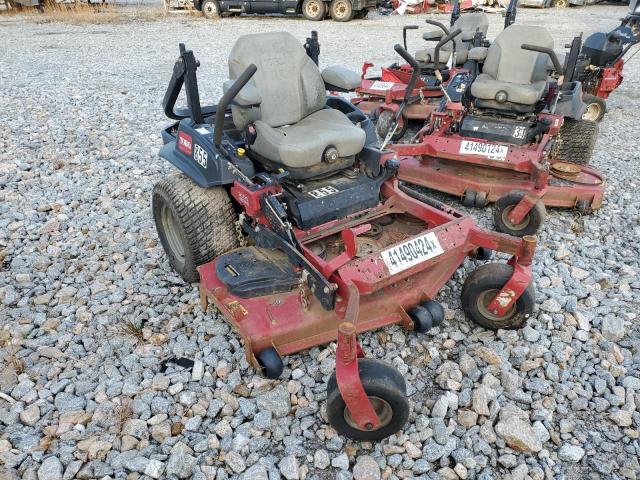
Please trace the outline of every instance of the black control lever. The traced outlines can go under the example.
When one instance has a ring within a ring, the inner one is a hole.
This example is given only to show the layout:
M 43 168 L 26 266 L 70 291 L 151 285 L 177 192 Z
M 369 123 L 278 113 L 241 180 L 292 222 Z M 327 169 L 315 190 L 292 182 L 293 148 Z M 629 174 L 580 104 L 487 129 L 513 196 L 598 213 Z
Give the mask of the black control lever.
M 434 20 L 427 19 L 426 21 L 425 19 L 425 23 L 430 24 L 436 26 L 440 28 L 444 31 L 445 35 L 448 35 L 450 32 L 448 28 L 442 23 Z
M 449 33 L 437 43 L 434 52 L 434 60 L 435 74 L 437 79 L 442 83 L 442 77 L 440 73 L 439 56 L 441 47 L 447 43 L 451 41 L 456 37 L 462 33 L 462 29 L 458 28 L 457 29 Z M 455 42 L 454 44 L 454 53 L 455 51 Z
M 554 70 L 560 75 L 564 75 L 564 69 L 560 62 L 556 53 L 552 48 L 544 47 L 536 45 L 526 44 L 522 44 L 521 47 L 524 50 L 532 51 L 545 54 L 549 56 L 554 66 Z
M 403 27 L 403 44 L 405 49 L 407 49 L 407 30 L 415 30 L 419 28 L 417 25 L 408 25 Z
M 219 146 L 222 140 L 222 136 L 226 109 L 231 102 L 240 91 L 250 80 L 257 70 L 257 68 L 254 64 L 250 64 L 235 81 L 229 89 L 224 94 L 220 100 L 217 108 L 214 127 L 215 132 L 214 137 L 214 142 L 216 146 Z

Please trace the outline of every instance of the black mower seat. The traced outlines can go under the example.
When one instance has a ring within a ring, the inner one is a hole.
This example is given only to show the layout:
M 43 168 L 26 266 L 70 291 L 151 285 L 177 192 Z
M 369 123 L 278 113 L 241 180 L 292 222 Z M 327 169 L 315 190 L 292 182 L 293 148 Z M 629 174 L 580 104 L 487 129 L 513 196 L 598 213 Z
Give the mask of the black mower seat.
M 483 67 L 483 73 L 478 76 L 471 85 L 471 95 L 476 98 L 476 106 L 504 110 L 522 111 L 532 107 L 541 100 L 547 90 L 547 55 L 522 49 L 520 45 L 531 44 L 549 48 L 553 48 L 553 40 L 548 31 L 543 27 L 520 25 L 512 25 L 501 32 L 489 48 Z
M 324 108 L 327 100 L 325 83 L 317 66 L 307 55 L 302 45 L 287 31 L 245 35 L 239 38 L 232 49 L 229 59 L 229 74 L 231 79 L 235 79 L 251 64 L 257 65 L 257 71 L 249 83 L 240 93 L 240 99 L 232 108 L 234 124 L 241 130 L 250 124 L 254 124 L 256 135 L 253 144 L 249 146 L 249 154 L 255 153 L 257 158 L 272 167 L 282 166 L 290 170 L 311 168 L 314 175 L 326 174 L 350 166 L 365 144 L 366 133 L 350 121 L 345 114 L 337 110 Z M 243 97 L 250 98 L 243 106 Z
M 463 13 L 450 28 L 450 32 L 461 28 L 461 33 L 454 38 L 456 57 L 456 65 L 462 65 L 467 61 L 469 51 L 473 46 L 473 40 L 477 32 L 481 32 L 485 37 L 488 31 L 489 23 L 487 15 L 483 12 Z M 435 58 L 435 45 L 418 51 L 415 55 L 416 60 L 423 63 L 433 63 Z M 443 63 L 447 63 L 453 51 L 453 46 L 452 42 L 448 42 L 441 47 L 439 57 L 439 62 Z

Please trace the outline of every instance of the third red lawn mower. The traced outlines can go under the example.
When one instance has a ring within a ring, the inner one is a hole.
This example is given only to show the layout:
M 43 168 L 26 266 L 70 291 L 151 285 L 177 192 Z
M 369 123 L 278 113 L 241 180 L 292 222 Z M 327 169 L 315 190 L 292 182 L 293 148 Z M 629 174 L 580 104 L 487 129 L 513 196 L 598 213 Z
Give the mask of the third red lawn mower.
M 553 40 L 545 28 L 533 26 L 511 25 L 500 33 L 491 46 L 471 49 L 469 57 L 483 63 L 482 73 L 472 80 L 457 102 L 451 99 L 460 92 L 447 88 L 442 103 L 410 143 L 397 143 L 388 146 L 406 158 L 401 159 L 399 178 L 413 184 L 460 196 L 465 206 L 483 207 L 490 202 L 495 202 L 494 217 L 497 230 L 519 236 L 536 233 L 545 219 L 545 206 L 575 208 L 584 213 L 599 208 L 603 197 L 605 179 L 602 174 L 586 165 L 591 157 L 598 131 L 596 122 L 582 120 L 584 109 L 580 82 L 563 82 L 563 68 L 553 50 Z M 419 63 L 399 44 L 395 48 L 414 68 L 414 76 L 419 75 Z M 547 74 L 549 58 L 558 76 L 558 81 L 550 81 Z M 392 128 L 381 148 L 386 148 L 392 137 Z
M 478 228 L 473 219 L 402 184 L 397 178 L 398 161 L 394 152 L 374 148 L 363 129 L 364 115 L 344 99 L 326 96 L 327 84 L 343 88 L 344 69 L 329 67 L 321 72 L 298 41 L 286 31 L 240 36 L 228 57 L 230 80 L 223 85 L 225 92 L 218 105 L 201 107 L 196 77 L 197 60 L 183 44 L 163 103 L 166 115 L 177 121 L 161 132 L 164 143 L 160 155 L 180 171 L 154 185 L 153 212 L 159 238 L 172 266 L 188 281 L 199 281 L 202 306 L 214 305 L 241 336 L 249 363 L 275 379 L 283 372 L 282 356 L 337 340 L 336 369 L 327 386 L 327 412 L 330 423 L 343 435 L 360 440 L 379 440 L 403 428 L 410 414 L 404 379 L 392 366 L 365 357 L 355 334 L 393 324 L 423 333 L 443 322 L 444 310 L 435 299 L 438 292 L 468 256 L 487 259 L 491 250 L 510 254 L 509 262 L 482 264 L 467 278 L 462 289 L 461 304 L 468 318 L 487 328 L 520 328 L 533 311 L 532 261 L 536 237 L 518 238 Z M 184 84 L 188 108 L 174 108 Z
M 431 30 L 423 33 L 422 38 L 433 45 L 416 51 L 415 56 L 420 66 L 420 76 L 412 76 L 413 70 L 412 65 L 395 63 L 387 67 L 382 67 L 379 76 L 367 77 L 367 73 L 374 64 L 365 61 L 362 70 L 362 80 L 352 101 L 361 110 L 376 119 L 376 130 L 380 138 L 385 138 L 394 117 L 400 106 L 404 102 L 402 114 L 398 119 L 393 140 L 399 140 L 406 132 L 409 122 L 414 121 L 424 122 L 437 108 L 443 96 L 442 85 L 450 85 L 463 91 L 469 68 L 476 68 L 476 63 L 468 63 L 468 53 L 471 48 L 485 45 L 489 22 L 486 14 L 481 12 L 461 13 L 457 1 L 452 13 L 449 28 L 440 22 L 427 19 L 426 23 L 436 26 L 438 30 Z M 416 25 L 403 26 L 403 43 L 407 50 L 407 31 L 419 29 Z M 435 73 L 436 69 L 440 71 L 441 78 L 436 78 Z

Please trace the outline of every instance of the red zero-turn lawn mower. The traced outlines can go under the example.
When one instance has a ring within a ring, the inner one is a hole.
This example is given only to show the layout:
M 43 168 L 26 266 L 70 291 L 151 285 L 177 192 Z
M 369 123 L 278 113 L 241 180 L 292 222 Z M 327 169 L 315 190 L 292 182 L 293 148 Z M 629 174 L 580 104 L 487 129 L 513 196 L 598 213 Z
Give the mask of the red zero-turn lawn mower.
M 597 134 L 597 123 L 580 119 L 584 111 L 580 82 L 562 82 L 562 68 L 553 49 L 553 40 L 545 28 L 512 24 L 500 33 L 490 47 L 470 50 L 469 56 L 484 62 L 483 73 L 473 79 L 459 102 L 449 101 L 454 92 L 447 93 L 447 99 L 417 135 L 417 143 L 395 144 L 390 147 L 401 155 L 410 156 L 401 162 L 399 178 L 411 183 L 460 196 L 464 205 L 483 207 L 489 202 L 496 202 L 494 217 L 497 230 L 515 235 L 531 235 L 539 229 L 545 217 L 545 206 L 577 208 L 583 213 L 600 207 L 602 200 L 605 180 L 603 175 L 585 165 L 591 157 Z M 559 77 L 557 82 L 549 83 L 547 73 L 548 57 L 552 60 Z M 400 45 L 396 48 L 418 71 L 419 65 Z
M 338 432 L 355 439 L 378 440 L 402 429 L 410 411 L 404 381 L 398 372 L 382 362 L 365 358 L 355 334 L 394 323 L 422 333 L 441 323 L 445 313 L 434 297 L 467 256 L 487 258 L 494 249 L 511 255 L 509 262 L 483 264 L 468 277 L 462 290 L 462 306 L 472 321 L 489 328 L 517 328 L 523 325 L 534 307 L 531 264 L 536 242 L 535 237 L 518 238 L 479 229 L 471 218 L 401 185 L 397 178 L 398 162 L 394 152 L 382 151 L 368 145 L 361 124 L 366 117 L 345 99 L 326 97 L 327 82 L 340 87 L 340 68 L 330 67 L 321 72 L 294 37 L 284 31 L 240 36 L 228 57 L 230 77 L 218 106 L 200 107 L 195 56 L 183 46 L 164 100 L 165 113 L 177 121 L 162 132 L 164 144 L 159 154 L 182 172 L 164 179 L 153 188 L 153 213 L 159 237 L 173 267 L 188 281 L 200 280 L 201 305 L 205 308 L 211 302 L 242 337 L 248 361 L 272 379 L 283 373 L 282 356 L 337 340 L 336 369 L 327 386 L 328 419 Z M 184 84 L 188 109 L 173 109 Z
M 608 33 L 602 32 L 597 32 L 589 36 L 582 42 L 581 36 L 574 39 L 565 62 L 566 80 L 574 80 L 582 82 L 583 92 L 583 100 L 587 107 L 583 117 L 588 120 L 601 121 L 606 112 L 606 100 L 613 91 L 617 89 L 622 82 L 623 78 L 624 57 L 632 47 L 640 42 L 640 4 L 635 0 L 631 3 L 629 12 L 618 27 Z
M 375 78 L 366 78 L 367 71 L 374 65 L 369 62 L 365 62 L 362 69 L 362 80 L 352 101 L 361 110 L 376 119 L 376 131 L 380 138 L 385 138 L 400 106 L 404 102 L 403 114 L 396 120 L 397 127 L 392 139 L 399 140 L 406 132 L 410 121 L 424 122 L 438 106 L 443 96 L 442 85 L 451 85 L 453 90 L 464 91 L 470 68 L 476 68 L 477 63 L 467 64 L 469 50 L 475 46 L 483 46 L 488 28 L 488 18 L 484 12 L 460 14 L 459 10 L 454 10 L 451 17 L 451 30 L 439 22 L 426 19 L 426 23 L 437 26 L 438 30 L 425 32 L 422 37 L 425 41 L 436 42 L 435 46 L 416 51 L 415 57 L 420 64 L 420 76 L 412 76 L 413 68 L 408 64 L 399 65 L 396 63 L 388 67 L 382 67 L 380 76 Z M 417 25 L 403 26 L 403 47 L 407 50 L 407 31 L 418 29 Z M 440 71 L 441 78 L 436 78 L 435 73 L 436 69 Z M 408 91 L 412 94 L 406 99 Z

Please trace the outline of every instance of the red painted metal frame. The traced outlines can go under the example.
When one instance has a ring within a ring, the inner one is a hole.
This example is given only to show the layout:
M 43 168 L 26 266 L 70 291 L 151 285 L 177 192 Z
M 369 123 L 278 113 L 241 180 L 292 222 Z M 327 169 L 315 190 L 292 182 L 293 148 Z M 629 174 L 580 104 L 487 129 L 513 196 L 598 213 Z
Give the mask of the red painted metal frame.
M 374 65 L 369 62 L 364 62 L 362 69 L 362 76 L 361 85 L 355 91 L 358 96 L 351 99 L 352 103 L 365 113 L 369 114 L 383 110 L 389 110 L 396 112 L 404 99 L 409 81 L 412 73 L 412 67 L 407 64 L 396 67 L 382 67 L 380 79 L 376 80 L 364 78 L 368 69 Z M 437 108 L 443 95 L 442 90 L 431 88 L 427 89 L 423 80 L 419 78 L 412 92 L 412 96 L 421 96 L 420 100 L 407 105 L 403 112 L 403 118 L 414 120 L 426 120 Z M 376 81 L 389 82 L 394 84 L 390 89 L 382 90 L 373 88 Z M 452 78 L 458 73 L 464 70 L 458 68 L 451 68 L 448 78 Z
M 523 190 L 528 193 L 509 214 L 510 222 L 519 223 L 539 199 L 547 206 L 573 208 L 580 201 L 587 200 L 592 210 L 599 208 L 604 194 L 605 176 L 596 170 L 586 166 L 580 166 L 580 172 L 573 176 L 561 175 L 554 171 L 553 165 L 562 163 L 562 159 L 549 158 L 549 147 L 553 136 L 557 135 L 564 121 L 560 116 L 541 114 L 540 118 L 546 117 L 551 123 L 551 127 L 538 144 L 519 146 L 509 144 L 505 160 L 492 159 L 479 155 L 459 154 L 462 142 L 468 140 L 484 143 L 494 143 L 479 138 L 463 137 L 456 133 L 450 133 L 451 124 L 462 116 L 463 110 L 460 103 L 449 103 L 445 112 L 433 113 L 430 125 L 434 130 L 427 134 L 427 126 L 420 132 L 418 143 L 407 144 L 397 143 L 388 146 L 401 156 L 399 178 L 408 182 L 462 197 L 467 189 L 485 193 L 488 202 L 493 202 L 512 190 Z
M 511 277 L 496 295 L 489 307 L 498 312 L 507 312 L 532 280 L 531 264 L 536 241 L 533 237 L 517 238 L 480 229 L 471 218 L 451 209 L 442 210 L 416 200 L 400 190 L 397 178 L 391 178 L 381 186 L 382 203 L 377 206 L 307 230 L 293 229 L 304 255 L 311 264 L 336 286 L 335 308 L 330 311 L 324 309 L 319 302 L 305 287 L 287 292 L 251 298 L 241 298 L 233 295 L 216 275 L 217 259 L 198 267 L 200 278 L 200 301 L 205 310 L 211 301 L 242 338 L 248 361 L 259 369 L 255 354 L 269 347 L 284 355 L 337 340 L 336 365 L 336 379 L 342 398 L 359 428 L 366 431 L 379 427 L 379 419 L 363 388 L 358 372 L 358 358 L 365 356 L 355 337 L 357 333 L 396 323 L 413 330 L 413 323 L 407 312 L 413 306 L 428 299 L 433 299 L 463 261 L 481 247 L 510 254 L 514 270 Z M 428 232 L 434 234 L 442 249 L 442 253 L 395 274 L 390 273 L 379 251 L 357 259 L 357 237 L 371 229 L 371 221 L 393 214 L 407 214 L 426 223 L 425 230 L 386 247 L 387 249 Z M 230 193 L 256 223 L 268 226 L 268 220 L 259 209 L 261 195 L 268 193 L 278 193 L 280 186 L 248 187 L 236 181 Z M 310 243 L 337 234 L 341 234 L 344 251 L 328 260 L 318 257 L 310 247 Z M 382 156 L 382 163 L 396 154 L 388 152 Z
M 620 58 L 614 65 L 603 69 L 601 73 L 596 87 L 586 92 L 602 98 L 607 99 L 611 93 L 619 87 L 622 82 L 624 77 L 623 74 L 624 61 Z
M 201 299 L 205 309 L 209 298 L 241 335 L 247 348 L 247 359 L 257 367 L 254 353 L 273 346 L 282 356 L 335 340 L 338 326 L 344 320 L 350 298 L 349 283 L 356 286 L 359 294 L 360 302 L 353 322 L 358 332 L 376 329 L 388 324 L 399 323 L 412 330 L 412 322 L 406 311 L 418 303 L 434 297 L 463 261 L 481 247 L 510 254 L 531 278 L 529 267 L 533 250 L 524 240 L 478 228 L 473 219 L 452 209 L 445 212 L 411 198 L 399 189 L 397 179 L 390 179 L 380 188 L 385 201 L 376 207 L 306 231 L 295 230 L 307 259 L 320 271 L 329 271 L 328 263 L 315 255 L 307 246 L 314 241 L 352 228 L 354 235 L 362 231 L 359 227 L 386 215 L 407 213 L 427 223 L 426 229 L 412 238 L 431 231 L 442 245 L 443 253 L 394 275 L 390 274 L 379 252 L 360 258 L 352 258 L 332 272 L 328 279 L 337 285 L 336 309 L 330 311 L 324 310 L 314 295 L 308 294 L 308 307 L 304 308 L 300 291 L 295 291 L 254 298 L 240 298 L 232 295 L 215 274 L 215 260 L 199 267 Z M 513 276 L 519 275 L 517 268 Z

